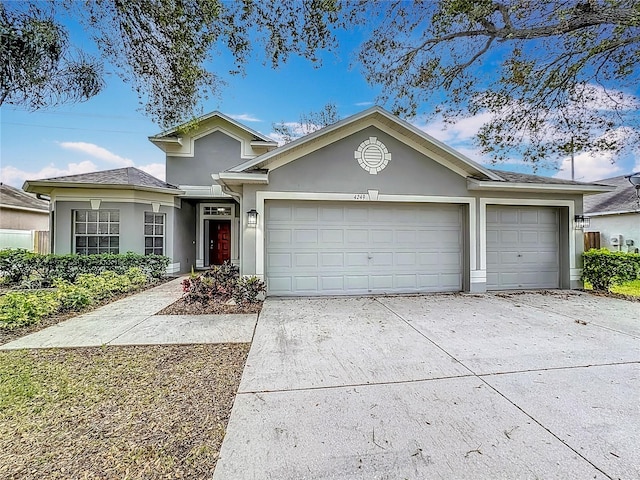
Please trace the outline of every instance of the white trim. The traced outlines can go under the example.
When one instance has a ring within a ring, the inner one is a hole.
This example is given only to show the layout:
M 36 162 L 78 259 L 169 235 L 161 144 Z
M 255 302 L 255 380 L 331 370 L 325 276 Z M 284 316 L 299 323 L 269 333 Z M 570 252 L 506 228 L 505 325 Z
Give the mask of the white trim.
M 480 198 L 479 203 L 480 209 L 479 214 L 480 236 L 479 252 L 480 262 L 480 269 L 486 271 L 486 226 L 487 228 L 486 209 L 487 205 L 516 206 L 531 206 L 554 207 L 568 207 L 569 213 L 569 219 L 566 234 L 568 235 L 569 245 L 569 265 L 570 269 L 576 269 L 576 239 L 575 232 L 573 228 L 573 221 L 575 209 L 575 202 L 571 200 L 522 199 L 494 198 Z M 563 233 L 559 229 L 559 234 Z
M 231 237 L 231 263 L 238 262 L 238 235 L 237 222 L 234 221 L 237 206 L 235 202 L 218 203 L 206 202 L 198 203 L 198 209 L 197 213 L 198 217 L 197 221 L 196 244 L 198 255 L 196 262 L 196 268 L 205 268 L 205 257 L 204 250 L 205 240 L 204 236 L 205 232 L 204 223 L 205 220 L 226 220 L 230 221 Z M 231 215 L 204 215 L 204 207 L 231 207 Z
M 486 283 L 486 270 L 474 270 L 472 269 L 470 273 L 470 283 Z
M 635 214 L 640 214 L 640 209 L 636 209 L 638 210 L 631 210 L 611 211 L 593 212 L 587 213 L 582 214 L 587 217 L 602 216 L 616 215 Z
M 601 193 L 613 191 L 615 187 L 584 184 L 575 185 L 571 184 L 535 183 L 506 182 L 492 181 L 481 181 L 467 177 L 467 189 L 473 191 L 482 191 L 486 190 L 495 191 L 506 191 L 516 190 L 520 192 L 547 192 L 551 191 L 556 192 L 583 193 Z
M 169 202 L 163 201 L 158 202 L 142 198 L 131 198 L 110 197 L 101 199 L 101 206 L 108 209 L 112 207 L 104 207 L 103 203 L 131 203 L 145 205 L 150 205 L 153 203 L 157 203 L 161 206 L 176 208 L 173 199 Z M 56 201 L 65 202 L 79 202 L 90 203 L 90 201 L 87 197 L 73 196 L 64 196 L 56 195 L 55 197 Z
M 180 189 L 185 193 L 180 197 L 193 198 L 193 197 L 200 198 L 205 197 L 214 199 L 215 198 L 231 198 L 231 196 L 225 193 L 220 185 L 214 184 L 212 185 L 180 185 Z
M 580 281 L 582 278 L 583 269 L 581 268 L 571 268 L 570 271 L 570 281 Z
M 169 264 L 166 270 L 166 273 L 169 274 L 176 273 L 180 271 L 181 264 L 179 263 L 181 262 L 176 262 L 178 263 L 173 263 Z
M 218 124 L 210 127 L 199 130 L 193 135 L 186 134 L 182 137 L 180 142 L 175 142 L 167 143 L 161 138 L 158 139 L 151 137 L 150 141 L 155 144 L 164 144 L 164 148 L 158 145 L 168 156 L 177 157 L 194 157 L 195 151 L 195 141 L 206 136 L 216 132 L 220 132 L 237 141 L 240 143 L 240 159 L 246 160 L 255 158 L 258 154 L 253 150 L 249 136 L 254 137 L 242 127 L 237 125 L 233 125 L 247 135 L 243 136 L 238 132 L 234 132 L 224 126 Z
M 268 173 L 225 172 L 222 172 L 218 174 L 212 174 L 211 176 L 214 181 L 221 181 L 227 184 L 234 184 L 238 185 L 245 184 L 268 184 Z
M 477 229 L 476 212 L 476 199 L 472 197 L 456 197 L 411 195 L 377 194 L 377 200 L 373 200 L 368 193 L 357 193 L 294 192 L 258 191 L 256 195 L 256 209 L 258 213 L 258 223 L 255 228 L 256 242 L 255 254 L 256 276 L 263 278 L 265 273 L 264 244 L 265 220 L 265 200 L 296 200 L 373 202 L 426 203 L 468 204 L 469 218 L 467 227 L 469 236 L 469 264 L 472 272 L 475 268 L 477 255 L 476 251 L 477 247 L 476 233 Z
M 98 210 L 100 209 L 101 199 L 90 199 L 91 209 L 94 210 Z

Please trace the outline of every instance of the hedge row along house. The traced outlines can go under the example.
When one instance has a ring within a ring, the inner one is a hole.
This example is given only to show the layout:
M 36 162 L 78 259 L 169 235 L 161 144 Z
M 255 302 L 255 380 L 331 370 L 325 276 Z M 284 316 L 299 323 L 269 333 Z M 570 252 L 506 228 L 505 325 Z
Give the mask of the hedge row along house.
M 488 169 L 377 106 L 282 146 L 262 134 L 216 111 L 199 119 L 198 127 L 183 134 L 179 126 L 149 138 L 166 153 L 166 183 L 134 168 L 128 168 L 24 182 L 26 191 L 48 195 L 51 200 L 52 248 L 57 253 L 83 253 L 116 252 L 161 253 L 171 258 L 170 272 L 184 272 L 230 261 L 239 265 L 242 274 L 259 276 L 266 281 L 269 295 L 324 295 L 460 291 L 477 292 L 500 289 L 575 288 L 581 286 L 582 231 L 576 228 L 586 195 L 612 191 L 612 187 Z

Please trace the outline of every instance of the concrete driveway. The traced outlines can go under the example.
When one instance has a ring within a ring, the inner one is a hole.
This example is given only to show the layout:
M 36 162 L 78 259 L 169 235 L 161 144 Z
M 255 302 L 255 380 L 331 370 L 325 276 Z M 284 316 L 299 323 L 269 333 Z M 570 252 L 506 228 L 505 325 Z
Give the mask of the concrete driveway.
M 309 299 L 267 299 L 261 314 L 213 479 L 421 479 L 556 478 L 561 479 L 640 478 L 640 304 L 570 292 L 546 293 Z

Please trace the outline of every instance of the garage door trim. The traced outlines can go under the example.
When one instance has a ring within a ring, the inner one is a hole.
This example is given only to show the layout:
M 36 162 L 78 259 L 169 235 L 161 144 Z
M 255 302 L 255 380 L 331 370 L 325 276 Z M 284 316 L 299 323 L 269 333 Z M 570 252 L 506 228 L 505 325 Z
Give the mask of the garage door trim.
M 469 264 L 472 270 L 470 277 L 473 281 L 476 262 L 476 199 L 471 197 L 430 196 L 381 194 L 377 191 L 370 190 L 365 193 L 361 192 L 347 193 L 282 192 L 272 191 L 256 191 L 256 209 L 258 213 L 258 222 L 256 230 L 256 275 L 264 280 L 265 271 L 265 200 L 308 200 L 327 201 L 370 202 L 432 203 L 465 204 L 469 206 L 468 225 L 462 226 L 468 228 L 469 242 Z
M 576 236 L 574 233 L 572 220 L 575 214 L 575 201 L 571 200 L 523 199 L 495 198 L 480 198 L 479 201 L 479 248 L 480 270 L 486 273 L 487 259 L 487 252 L 486 248 L 487 242 L 486 234 L 487 230 L 487 205 L 506 206 L 515 206 L 564 207 L 568 208 L 568 216 L 570 220 L 566 230 L 559 229 L 559 236 L 568 235 L 570 277 L 570 281 L 575 281 L 580 280 L 582 273 L 582 269 L 576 267 Z M 562 279 L 562 272 L 560 272 L 561 277 Z

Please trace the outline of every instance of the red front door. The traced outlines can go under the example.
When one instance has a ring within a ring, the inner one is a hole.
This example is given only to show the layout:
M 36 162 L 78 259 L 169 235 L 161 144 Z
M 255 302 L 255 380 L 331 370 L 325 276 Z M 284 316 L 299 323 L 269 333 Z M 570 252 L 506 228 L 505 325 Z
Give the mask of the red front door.
M 211 265 L 220 265 L 231 258 L 231 240 L 230 221 L 211 221 L 209 232 L 209 257 Z

